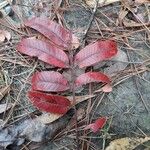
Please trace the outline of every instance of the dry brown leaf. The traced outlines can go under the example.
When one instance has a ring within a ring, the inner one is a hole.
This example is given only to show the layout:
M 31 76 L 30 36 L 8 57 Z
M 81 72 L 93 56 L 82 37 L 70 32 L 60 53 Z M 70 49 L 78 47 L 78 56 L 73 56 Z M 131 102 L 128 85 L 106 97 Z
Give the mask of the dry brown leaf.
M 9 41 L 11 39 L 11 35 L 10 32 L 9 32 L 5 30 L 0 30 L 0 43 L 4 42 L 5 38 L 6 39 Z
M 80 107 L 77 111 L 77 120 L 80 120 L 84 118 L 85 113 L 85 109 L 81 108 Z
M 11 39 L 11 35 L 10 32 L 6 31 L 3 31 L 3 33 L 5 37 L 8 41 Z
M 2 99 L 10 90 L 10 86 L 9 85 L 5 87 L 0 89 L 0 100 L 2 100 Z
M 44 124 L 48 124 L 53 122 L 59 118 L 63 116 L 64 115 L 51 113 L 45 113 L 47 114 L 42 114 L 42 115 L 37 117 L 36 119 Z M 89 99 L 90 98 L 94 97 L 96 95 L 85 95 L 83 96 L 76 96 L 76 104 L 77 104 L 84 101 Z M 72 102 L 73 101 L 73 97 L 71 96 L 66 97 Z
M 45 113 L 47 114 L 43 114 L 37 117 L 36 120 L 37 120 L 43 123 L 44 124 L 48 124 L 53 122 L 59 118 L 63 116 L 64 115 L 50 113 Z
M 108 5 L 112 3 L 120 1 L 121 0 L 99 0 L 98 5 L 102 6 L 100 5 L 104 6 L 102 5 Z M 90 7 L 94 7 L 96 3 L 96 0 L 85 0 L 86 4 L 90 6 Z
M 72 49 L 77 49 L 80 45 L 80 43 L 77 37 L 73 34 L 72 39 Z
M 4 34 L 0 31 L 0 43 L 4 42 L 5 38 Z
M 98 4 L 101 6 L 108 5 L 115 2 L 121 2 L 121 0 L 99 0 Z M 90 7 L 94 7 L 96 3 L 96 0 L 85 0 L 86 4 L 90 6 Z M 134 2 L 138 4 L 150 3 L 150 0 L 135 0 Z
M 131 138 L 125 137 L 127 138 L 123 138 L 115 140 L 111 142 L 110 142 L 109 146 L 104 150 L 132 150 L 136 148 L 138 146 L 145 142 L 150 140 L 150 137 L 140 138 Z
M 12 107 L 12 104 L 10 103 L 6 104 L 0 104 L 0 114 L 8 110 Z
M 150 3 L 150 0 L 135 0 L 135 3 L 143 4 L 146 3 Z

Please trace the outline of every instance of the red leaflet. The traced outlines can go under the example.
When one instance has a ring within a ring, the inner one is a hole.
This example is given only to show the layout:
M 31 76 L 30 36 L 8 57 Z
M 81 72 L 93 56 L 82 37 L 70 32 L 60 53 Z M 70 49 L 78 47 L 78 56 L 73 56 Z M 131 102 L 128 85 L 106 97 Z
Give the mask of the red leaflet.
M 102 117 L 102 118 L 97 119 L 94 123 L 90 124 L 85 127 L 85 130 L 89 129 L 93 130 L 91 131 L 94 132 L 94 133 L 98 131 L 102 128 L 103 128 L 106 123 L 107 119 L 106 117 Z
M 88 83 L 95 82 L 101 82 L 110 83 L 110 81 L 109 77 L 104 74 L 100 72 L 88 72 L 83 74 L 82 74 L 78 77 L 77 78 L 75 81 L 76 86 L 81 86 Z
M 61 47 L 62 48 L 68 49 L 70 45 L 72 39 L 72 35 L 70 31 L 64 28 L 60 25 L 56 23 L 53 21 L 49 20 L 46 18 L 41 18 L 35 17 L 30 20 L 25 22 L 25 25 L 30 27 L 38 31 L 49 39 L 55 44 Z
M 17 50 L 24 54 L 26 54 L 32 57 L 39 57 L 37 58 L 49 64 L 59 67 L 63 68 L 67 68 L 69 63 L 68 57 L 63 50 L 60 49 L 49 43 L 47 43 L 43 41 L 35 39 L 24 39 L 18 44 L 17 49 Z
M 34 105 L 39 109 L 47 112 L 61 114 L 65 114 L 68 110 L 71 104 L 69 100 L 66 98 L 62 96 L 53 95 L 45 94 L 47 93 L 42 93 L 34 91 L 30 91 L 29 90 L 28 95 L 30 99 L 33 104 Z
M 79 52 L 75 57 L 75 62 L 80 68 L 93 65 L 94 64 L 99 62 L 110 58 L 116 54 L 117 52 L 117 46 L 116 42 L 115 42 L 111 40 L 107 40 L 105 41 L 98 41 L 95 43 L 87 46 L 80 51 Z
M 48 71 L 44 71 L 42 72 L 38 72 L 33 75 L 32 80 L 32 88 L 35 90 L 50 92 L 64 91 L 68 89 L 69 89 L 68 82 L 64 77 L 64 76 L 59 73 L 60 72 Z

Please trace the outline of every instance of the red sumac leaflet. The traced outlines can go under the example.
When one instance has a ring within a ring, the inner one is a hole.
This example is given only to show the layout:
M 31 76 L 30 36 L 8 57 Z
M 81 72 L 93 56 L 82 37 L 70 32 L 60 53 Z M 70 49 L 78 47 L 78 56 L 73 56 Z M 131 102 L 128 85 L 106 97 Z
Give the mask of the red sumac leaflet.
M 89 129 L 93 130 L 91 131 L 94 132 L 94 133 L 98 131 L 102 128 L 103 128 L 106 123 L 107 119 L 106 117 L 102 117 L 102 118 L 97 119 L 94 123 L 90 124 L 85 127 L 85 130 Z
M 108 40 L 104 41 L 98 41 L 93 44 L 91 44 L 87 46 L 78 52 L 75 57 L 75 64 L 77 65 L 81 68 L 89 66 L 94 65 L 94 64 L 99 62 L 110 58 L 115 55 L 116 55 L 117 51 L 117 47 L 116 42 L 115 42 L 111 40 Z
M 69 89 L 68 81 L 65 78 L 65 77 L 58 72 L 50 71 L 42 71 L 44 72 L 39 72 L 35 73 L 32 77 L 32 89 L 42 91 L 51 92 L 64 91 L 68 89 Z
M 32 18 L 32 19 L 25 22 L 25 25 L 32 28 L 36 30 L 42 34 L 46 37 L 52 42 L 58 46 L 63 49 L 68 49 L 70 46 L 72 39 L 72 33 L 68 30 L 63 27 L 57 23 L 53 21 L 46 18 L 38 17 L 34 17 L 36 18 Z
M 68 57 L 63 50 L 60 49 L 51 44 L 40 40 L 34 39 L 24 39 L 18 44 L 17 49 L 18 51 L 24 54 L 26 54 L 32 57 L 38 57 L 39 60 L 43 60 L 42 61 L 55 66 L 63 68 L 67 68 L 69 64 L 69 60 Z
M 34 105 L 39 109 L 47 112 L 61 114 L 65 114 L 68 110 L 71 104 L 69 100 L 66 98 L 62 96 L 54 95 L 52 95 L 44 93 L 33 91 L 29 91 L 28 94 L 29 98 Z
M 110 81 L 109 77 L 104 74 L 100 72 L 89 72 L 82 74 L 80 76 L 79 75 L 75 81 L 75 85 L 77 86 L 81 86 L 88 83 L 95 82 L 99 82 L 110 83 Z

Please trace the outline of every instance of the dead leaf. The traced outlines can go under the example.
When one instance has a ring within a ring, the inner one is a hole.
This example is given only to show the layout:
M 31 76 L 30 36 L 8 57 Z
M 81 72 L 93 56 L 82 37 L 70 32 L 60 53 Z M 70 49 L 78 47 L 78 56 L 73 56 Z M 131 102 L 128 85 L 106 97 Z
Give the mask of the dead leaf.
M 2 100 L 2 99 L 10 90 L 10 86 L 9 85 L 5 87 L 0 89 L 0 100 Z
M 121 0 L 99 0 L 98 2 L 98 6 L 99 4 L 101 6 L 102 4 L 102 6 L 111 4 L 112 3 L 120 1 Z M 90 7 L 94 7 L 96 3 L 96 0 L 85 0 L 86 4 L 90 6 Z
M 11 103 L 7 104 L 6 103 L 4 104 L 0 104 L 0 114 L 8 110 L 12 107 L 12 104 Z
M 5 38 L 9 41 L 11 39 L 11 35 L 10 32 L 6 31 L 3 31 Z
M 111 142 L 110 142 L 109 146 L 104 150 L 132 150 L 136 148 L 138 146 L 145 142 L 150 140 L 150 137 L 140 138 L 130 138 L 126 137 L 124 138 L 118 139 Z
M 36 119 L 44 124 L 48 124 L 53 122 L 62 116 L 64 115 L 50 113 L 45 113 L 47 114 L 43 114 L 37 117 Z
M 79 120 L 83 119 L 83 118 L 85 114 L 85 109 L 81 108 L 80 107 L 77 111 L 77 120 Z
M 144 3 L 150 3 L 150 0 L 135 0 L 135 3 L 143 4 Z
M 77 49 L 80 45 L 80 43 L 77 37 L 73 34 L 72 39 L 72 49 Z
M 0 43 L 4 42 L 6 38 L 9 42 L 10 38 L 11 40 L 11 36 L 10 32 L 9 32 L 5 30 L 0 30 Z
M 0 31 L 0 43 L 4 42 L 5 38 L 4 34 Z
M 36 119 L 44 124 L 48 124 L 53 122 L 64 115 L 61 114 L 47 113 L 43 114 L 42 115 L 37 117 Z M 90 98 L 95 97 L 95 95 L 85 95 L 83 96 L 76 96 L 76 104 L 77 104 L 84 101 L 89 99 Z M 73 97 L 71 96 L 66 97 L 72 102 L 73 101 Z M 81 113 L 80 116 L 82 116 Z

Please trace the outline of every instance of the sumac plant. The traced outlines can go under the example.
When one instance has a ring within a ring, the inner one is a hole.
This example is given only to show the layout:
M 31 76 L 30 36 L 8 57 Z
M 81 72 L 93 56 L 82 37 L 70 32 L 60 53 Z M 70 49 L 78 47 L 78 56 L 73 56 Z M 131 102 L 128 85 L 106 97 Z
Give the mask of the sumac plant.
M 74 106 L 75 102 L 75 90 L 79 87 L 86 84 L 93 82 L 97 82 L 110 83 L 111 81 L 109 77 L 101 72 L 96 72 L 92 71 L 88 72 L 82 74 L 77 77 L 75 76 L 77 69 L 81 69 L 90 66 L 92 66 L 101 61 L 109 59 L 117 53 L 117 45 L 115 41 L 111 40 L 99 40 L 96 42 L 86 46 L 79 51 L 80 48 L 74 48 L 75 42 L 75 37 L 72 32 L 66 29 L 57 23 L 51 20 L 44 18 L 40 18 L 36 17 L 28 20 L 24 23 L 26 27 L 29 27 L 39 32 L 45 37 L 44 40 L 37 39 L 33 38 L 24 38 L 19 42 L 17 46 L 17 50 L 22 53 L 28 55 L 32 57 L 36 57 L 40 60 L 48 64 L 61 68 L 65 70 L 70 70 L 71 74 L 71 80 L 69 80 L 60 73 L 55 71 L 46 71 L 36 72 L 32 77 L 31 85 L 32 89 L 28 92 L 28 96 L 32 103 L 40 110 L 52 113 L 61 114 L 65 114 L 70 108 Z M 73 94 L 73 102 L 72 102 L 64 96 L 57 95 L 53 93 L 63 92 L 67 90 L 70 90 Z

